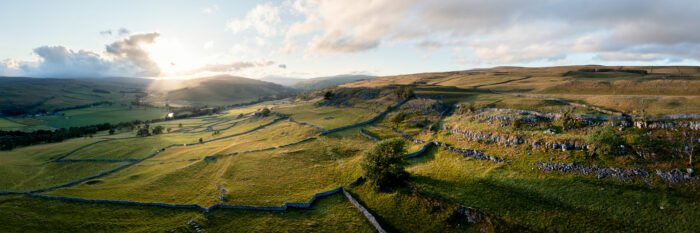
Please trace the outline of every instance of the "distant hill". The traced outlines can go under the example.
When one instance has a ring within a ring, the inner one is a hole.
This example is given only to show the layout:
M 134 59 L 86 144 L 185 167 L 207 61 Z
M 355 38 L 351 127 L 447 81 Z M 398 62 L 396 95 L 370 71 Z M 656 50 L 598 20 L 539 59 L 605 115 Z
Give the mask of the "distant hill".
M 270 82 L 278 84 L 285 86 L 289 86 L 290 87 L 300 82 L 307 80 L 307 79 L 289 77 L 277 76 L 267 76 L 259 80 L 263 81 Z
M 115 103 L 127 103 L 133 101 L 138 94 L 144 95 L 143 91 L 151 80 L 146 79 L 124 78 L 92 79 L 64 79 L 42 78 L 10 77 L 0 77 L 0 114 L 5 115 L 12 115 L 31 114 L 45 111 L 50 112 L 57 110 L 107 101 Z
M 187 80 L 160 80 L 136 78 L 67 79 L 14 77 L 0 77 L 0 115 L 8 116 L 49 112 L 107 102 L 126 105 L 136 103 L 162 106 L 167 102 L 173 105 L 196 105 L 221 106 L 255 101 L 260 99 L 286 97 L 298 93 L 294 89 L 276 84 L 253 79 L 223 75 Z
M 219 75 L 215 76 L 185 80 L 155 80 L 148 92 L 153 93 L 147 100 L 158 104 L 183 105 L 195 105 L 200 106 L 204 105 L 215 106 L 245 103 L 262 99 L 269 99 L 289 97 L 297 93 L 294 89 L 277 84 L 258 80 L 227 75 Z
M 305 90 L 312 90 L 321 89 L 326 87 L 344 84 L 360 80 L 364 80 L 371 79 L 375 78 L 375 76 L 362 75 L 336 75 L 338 76 L 321 77 L 304 80 L 304 81 L 294 84 L 293 87 L 298 89 Z

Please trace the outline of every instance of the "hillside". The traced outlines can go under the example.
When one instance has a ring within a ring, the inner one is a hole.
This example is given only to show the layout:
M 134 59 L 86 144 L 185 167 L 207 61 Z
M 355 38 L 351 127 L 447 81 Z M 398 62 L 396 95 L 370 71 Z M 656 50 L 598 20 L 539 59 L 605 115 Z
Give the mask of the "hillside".
M 587 66 L 568 66 L 535 68 L 513 67 L 501 67 L 450 72 L 413 74 L 382 77 L 340 85 L 344 87 L 381 87 L 391 85 L 417 85 L 425 88 L 429 87 L 435 89 L 458 88 L 470 94 L 449 95 L 441 94 L 446 102 L 461 103 L 475 100 L 480 103 L 503 107 L 516 107 L 525 103 L 512 100 L 503 100 L 503 95 L 495 95 L 491 93 L 483 93 L 483 91 L 507 93 L 511 95 L 528 95 L 541 98 L 554 98 L 591 105 L 630 114 L 639 114 L 643 111 L 652 115 L 687 113 L 700 114 L 700 67 L 683 66 L 662 67 L 604 66 L 591 65 Z M 641 75 L 638 71 L 647 72 Z
M 361 80 L 366 80 L 374 78 L 376 76 L 360 75 L 336 75 L 338 76 L 321 77 L 308 79 L 297 83 L 292 86 L 297 89 L 306 90 L 313 90 L 320 89 L 332 86 L 344 84 Z
M 151 94 L 146 100 L 158 104 L 163 104 L 167 103 L 174 106 L 181 105 L 194 105 L 198 106 L 209 105 L 222 106 L 256 101 L 262 99 L 277 99 L 291 96 L 295 94 L 295 90 L 278 84 L 252 79 L 227 75 L 214 76 L 194 79 L 182 80 L 155 80 L 148 89 Z
M 0 77 L 0 112 L 4 115 L 12 115 L 29 114 L 46 111 L 51 112 L 60 109 L 68 108 L 101 102 L 128 103 L 135 100 L 137 95 L 141 94 L 151 80 L 141 79 L 113 78 L 109 79 L 62 79 L 42 78 Z
M 307 79 L 290 77 L 276 76 L 266 76 L 259 80 L 264 81 L 279 84 L 285 86 L 291 87 L 296 84 L 305 80 Z

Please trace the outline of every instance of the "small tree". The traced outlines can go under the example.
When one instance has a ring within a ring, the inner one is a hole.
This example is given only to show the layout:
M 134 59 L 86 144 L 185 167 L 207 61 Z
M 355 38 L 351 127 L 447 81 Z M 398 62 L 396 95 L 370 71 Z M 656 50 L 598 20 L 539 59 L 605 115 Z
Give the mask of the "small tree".
M 170 133 L 172 129 L 173 128 L 168 127 L 170 128 L 167 128 L 167 132 Z
M 261 112 L 262 116 L 267 116 L 272 112 L 266 107 L 262 109 Z
M 683 149 L 683 153 L 688 160 L 688 166 L 692 168 L 694 156 L 699 149 L 700 151 L 700 137 L 696 134 L 695 133 L 687 131 L 683 133 L 684 142 L 682 143 L 685 144 Z
M 408 176 L 408 173 L 404 170 L 407 163 L 405 160 L 405 155 L 406 151 L 405 146 L 405 141 L 399 138 L 390 139 L 384 140 L 374 145 L 370 150 L 366 152 L 361 163 L 364 175 L 372 186 L 377 190 L 388 187 L 402 184 Z
M 156 126 L 155 126 L 152 131 L 153 134 L 156 135 L 163 133 L 164 127 L 160 125 Z
M 110 134 L 108 135 L 111 135 L 115 134 L 115 130 L 113 129 L 109 129 L 108 133 Z
M 150 132 L 149 132 L 148 128 L 142 127 L 137 130 L 137 136 L 145 137 L 150 136 Z
M 590 146 L 594 154 L 605 155 L 614 155 L 616 148 L 624 143 L 624 140 L 616 135 L 614 130 L 608 127 L 598 127 L 593 129 L 593 131 L 587 135 L 586 139 L 586 143 Z
M 326 100 L 330 100 L 334 95 L 335 94 L 331 91 L 328 91 L 324 93 L 324 99 Z
M 575 125 L 575 120 L 573 116 L 573 111 L 571 108 L 567 108 L 561 115 L 559 119 L 559 123 L 561 124 L 563 132 L 574 127 Z
M 178 126 L 180 128 L 184 127 L 183 126 L 182 123 L 179 123 Z
M 399 112 L 390 119 L 390 120 L 394 125 L 397 129 L 398 127 L 398 125 L 404 121 L 407 115 L 407 114 L 403 112 Z
M 203 139 L 201 138 L 199 138 L 199 142 L 202 143 L 203 141 Z
M 406 99 L 413 97 L 415 95 L 414 92 L 413 88 L 409 86 L 399 86 L 399 87 L 395 89 L 395 93 L 399 98 Z

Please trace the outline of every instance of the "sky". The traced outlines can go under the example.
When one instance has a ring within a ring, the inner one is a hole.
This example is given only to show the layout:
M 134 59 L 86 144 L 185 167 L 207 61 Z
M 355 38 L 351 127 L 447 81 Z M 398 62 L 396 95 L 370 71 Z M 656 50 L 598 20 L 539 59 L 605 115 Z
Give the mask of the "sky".
M 449 71 L 498 66 L 551 66 L 597 64 L 606 65 L 700 65 L 700 4 L 695 0 L 495 0 L 486 1 L 466 0 L 369 0 L 197 1 L 148 0 L 94 1 L 26 1 L 0 0 L 0 76 L 75 78 L 118 77 L 187 78 L 224 74 L 255 78 L 270 76 L 304 78 L 344 74 L 388 75 L 426 72 Z

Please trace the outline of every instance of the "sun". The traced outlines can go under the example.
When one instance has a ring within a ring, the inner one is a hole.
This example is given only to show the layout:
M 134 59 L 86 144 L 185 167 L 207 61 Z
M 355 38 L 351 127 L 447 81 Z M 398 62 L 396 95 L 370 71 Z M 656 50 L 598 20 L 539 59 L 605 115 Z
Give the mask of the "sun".
M 180 40 L 176 38 L 163 38 L 161 37 L 156 39 L 155 43 L 151 44 L 143 45 L 143 49 L 147 51 L 151 60 L 152 60 L 158 65 L 161 70 L 161 76 L 170 76 L 185 75 L 189 72 L 194 70 L 202 66 L 196 57 L 188 46 Z

